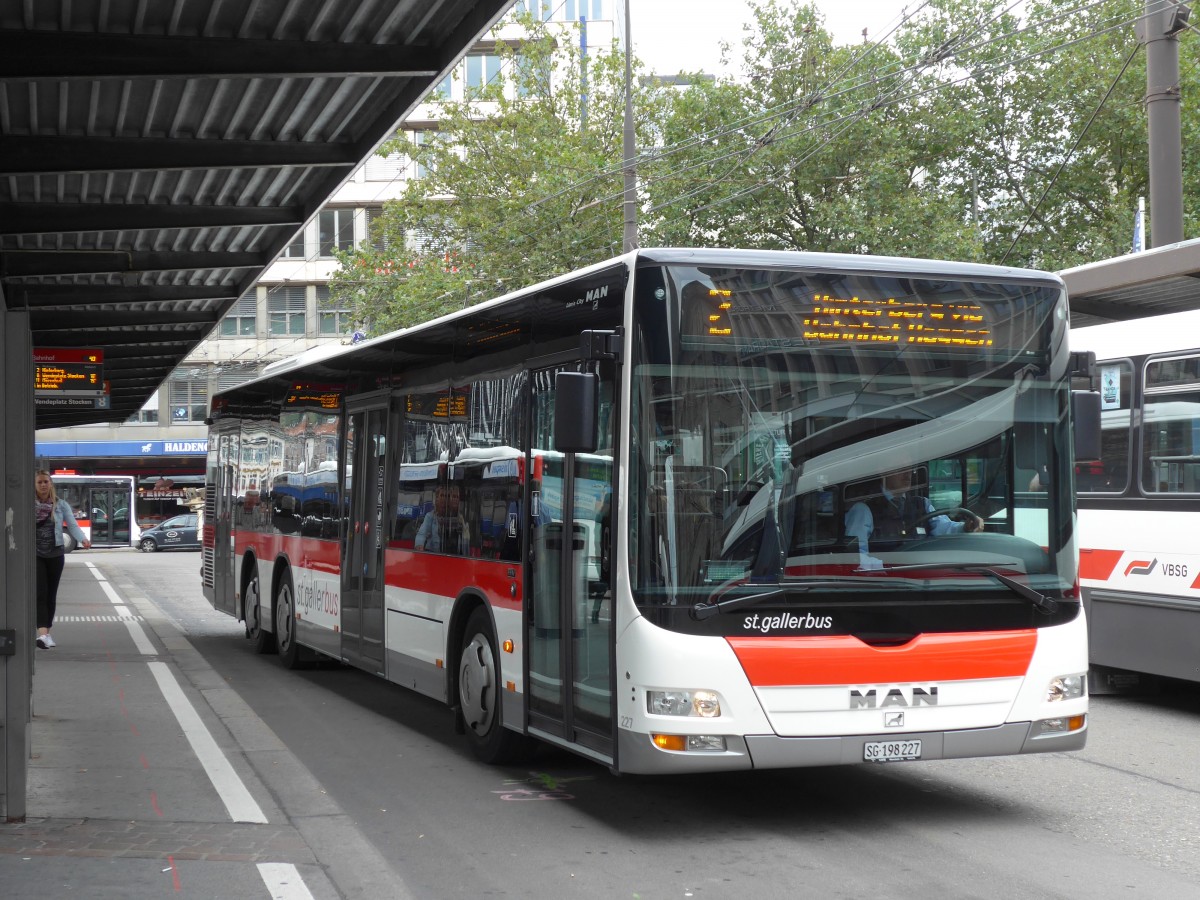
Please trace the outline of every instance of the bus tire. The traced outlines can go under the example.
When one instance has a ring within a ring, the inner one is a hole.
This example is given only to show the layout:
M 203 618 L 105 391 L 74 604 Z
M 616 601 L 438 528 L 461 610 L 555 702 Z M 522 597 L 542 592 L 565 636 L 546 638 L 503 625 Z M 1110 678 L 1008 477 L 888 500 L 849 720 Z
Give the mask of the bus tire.
M 275 639 L 279 655 L 285 668 L 296 669 L 301 667 L 304 657 L 296 637 L 295 594 L 289 570 L 285 569 L 281 574 L 276 592 L 274 607 L 275 619 Z
M 495 639 L 488 613 L 480 606 L 469 615 L 463 637 L 457 673 L 457 688 L 459 712 L 467 739 L 473 753 L 479 760 L 491 764 L 501 764 L 519 761 L 529 755 L 533 743 L 528 738 L 504 727 L 502 711 L 503 696 Z
M 247 639 L 252 640 L 256 653 L 265 654 L 273 652 L 276 648 L 274 634 L 262 627 L 261 584 L 258 573 L 257 564 L 253 564 L 253 571 L 243 591 L 243 615 Z

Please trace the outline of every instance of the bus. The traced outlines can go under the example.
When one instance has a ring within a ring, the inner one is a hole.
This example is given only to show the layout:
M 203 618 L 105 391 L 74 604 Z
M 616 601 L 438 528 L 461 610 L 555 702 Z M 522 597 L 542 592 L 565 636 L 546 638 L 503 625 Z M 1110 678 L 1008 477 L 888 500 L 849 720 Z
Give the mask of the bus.
M 83 475 L 52 472 L 51 477 L 57 496 L 70 504 L 79 525 L 95 547 L 137 546 L 140 537 L 136 501 L 137 497 L 136 480 L 130 476 L 108 475 Z
M 242 621 L 257 650 L 277 653 L 288 668 L 331 657 L 443 702 L 475 755 L 494 764 L 520 760 L 541 743 L 567 749 L 620 773 L 675 773 L 1056 752 L 1083 747 L 1087 729 L 1087 637 L 1078 590 L 1073 488 L 1071 377 L 1084 368 L 1068 351 L 1067 297 L 1058 277 L 1040 272 L 931 261 L 775 251 L 643 249 L 260 378 L 212 398 L 202 579 L 210 603 Z M 849 538 L 844 524 L 857 504 L 878 504 L 882 478 L 900 468 L 926 496 L 928 514 L 888 540 Z
M 1097 674 L 1118 689 L 1139 682 L 1130 672 L 1200 682 L 1200 548 L 1191 529 L 1200 507 L 1200 312 L 1186 312 L 1074 329 L 1070 336 L 1072 348 L 1095 352 L 1101 397 L 1102 449 L 1100 462 L 1080 462 L 1077 471 L 1081 585 L 1090 623 L 1090 653 Z

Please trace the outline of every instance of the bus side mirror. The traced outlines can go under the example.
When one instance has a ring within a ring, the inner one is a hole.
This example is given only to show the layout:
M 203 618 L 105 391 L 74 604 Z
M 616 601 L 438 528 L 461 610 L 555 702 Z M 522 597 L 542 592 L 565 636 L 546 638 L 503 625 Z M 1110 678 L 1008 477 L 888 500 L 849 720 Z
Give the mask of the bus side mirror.
M 598 439 L 597 414 L 599 387 L 599 377 L 592 373 L 570 372 L 557 372 L 555 382 L 554 449 L 560 452 L 579 453 L 592 453 L 597 449 Z
M 1101 459 L 1101 394 L 1097 391 L 1071 391 L 1071 408 L 1075 461 L 1097 461 Z

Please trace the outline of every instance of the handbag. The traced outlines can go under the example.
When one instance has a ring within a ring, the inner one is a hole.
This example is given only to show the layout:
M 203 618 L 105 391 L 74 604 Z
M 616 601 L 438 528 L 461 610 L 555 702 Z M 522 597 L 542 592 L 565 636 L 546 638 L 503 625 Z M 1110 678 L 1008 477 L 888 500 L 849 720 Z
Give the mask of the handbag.
M 78 546 L 75 538 L 68 532 L 64 530 L 63 537 L 63 547 L 64 553 L 72 553 Z

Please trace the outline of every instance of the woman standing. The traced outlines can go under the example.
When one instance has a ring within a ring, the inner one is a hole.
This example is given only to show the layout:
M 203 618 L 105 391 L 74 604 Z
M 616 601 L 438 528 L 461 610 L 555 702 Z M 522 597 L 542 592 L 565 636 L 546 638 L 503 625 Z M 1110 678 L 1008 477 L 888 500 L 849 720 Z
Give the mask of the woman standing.
M 35 527 L 38 647 L 46 650 L 57 645 L 50 634 L 56 608 L 58 587 L 65 563 L 64 527 L 84 549 L 92 545 L 77 524 L 69 503 L 58 499 L 49 472 L 39 469 L 35 475 Z

